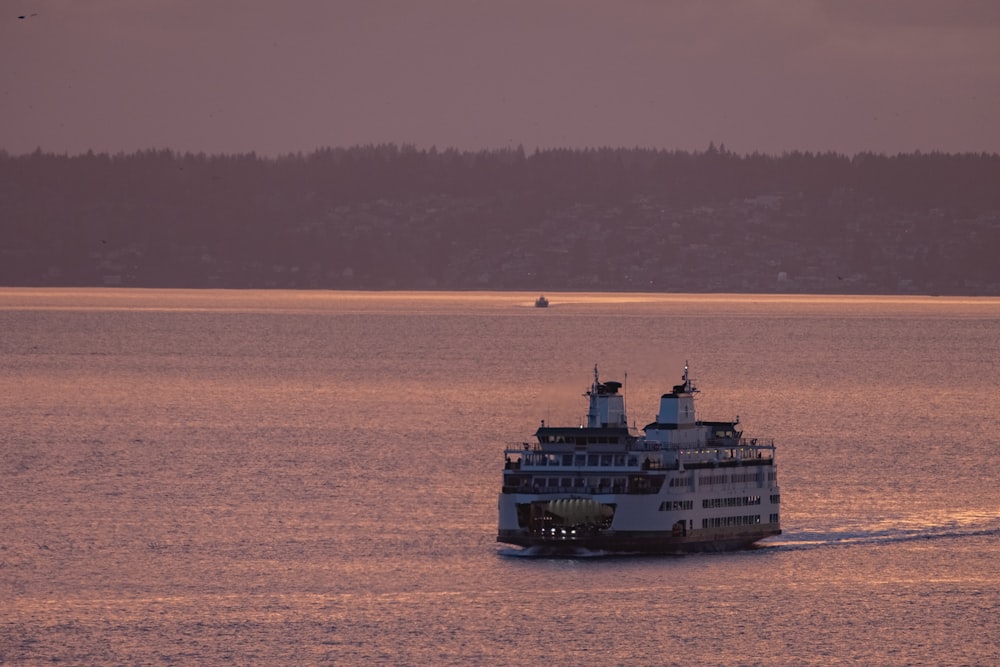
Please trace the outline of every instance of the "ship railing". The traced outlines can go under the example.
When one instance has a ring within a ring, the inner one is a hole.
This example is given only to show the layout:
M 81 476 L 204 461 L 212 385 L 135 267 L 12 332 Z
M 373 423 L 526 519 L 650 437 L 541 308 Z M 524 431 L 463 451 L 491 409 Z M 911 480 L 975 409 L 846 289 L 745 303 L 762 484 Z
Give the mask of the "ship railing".
M 504 470 L 522 470 L 543 473 L 550 472 L 554 475 L 559 475 L 567 473 L 586 473 L 590 475 L 607 474 L 629 474 L 637 472 L 653 470 L 677 470 L 679 465 L 675 462 L 630 463 L 621 465 L 599 466 L 583 466 L 574 464 L 570 465 L 555 464 L 549 465 L 527 462 L 517 459 L 505 460 Z
M 670 446 L 668 457 L 673 456 L 687 467 L 703 467 L 721 465 L 731 465 L 746 464 L 752 461 L 771 461 L 774 457 L 775 448 L 772 440 L 766 441 L 759 439 L 742 439 L 738 441 L 731 439 L 711 440 L 701 444 L 693 445 L 687 444 Z
M 628 450 L 632 453 L 641 453 L 656 452 L 668 449 L 668 446 L 657 443 L 640 441 L 642 442 L 633 443 Z
M 544 495 L 556 494 L 577 498 L 598 495 L 619 494 L 628 493 L 628 484 L 612 484 L 606 485 L 586 486 L 582 487 L 557 485 L 533 485 L 529 487 L 512 485 L 505 485 L 502 489 L 504 493 L 526 493 Z
M 740 442 L 738 451 L 741 450 L 742 458 L 748 458 L 767 459 L 774 458 L 774 454 L 776 449 L 773 439 L 751 438 L 743 438 Z
M 567 470 L 583 470 L 591 472 L 618 471 L 625 472 L 637 470 L 643 465 L 648 466 L 652 463 L 664 469 L 669 469 L 662 456 L 644 455 L 636 451 L 611 453 L 553 452 L 543 450 L 514 448 L 516 449 L 505 449 L 505 469 L 552 470 L 560 471 Z M 677 457 L 666 457 L 674 461 Z
M 752 462 L 769 462 L 774 459 L 775 451 L 774 441 L 757 438 L 741 438 L 738 444 L 732 443 L 719 451 L 725 455 L 719 458 L 720 462 L 739 462 L 746 465 Z
M 528 469 L 533 470 L 589 470 L 625 471 L 639 469 L 675 470 L 680 464 L 689 467 L 715 465 L 732 465 L 747 464 L 751 461 L 770 462 L 774 457 L 775 447 L 772 440 L 744 439 L 739 442 L 729 441 L 724 443 L 682 444 L 662 445 L 658 443 L 644 443 L 644 447 L 631 449 L 628 454 L 613 454 L 616 460 L 612 463 L 603 462 L 596 464 L 589 462 L 582 464 L 575 460 L 571 463 L 562 462 L 562 457 L 570 455 L 569 452 L 554 453 L 545 451 L 540 447 L 527 442 L 505 449 L 505 469 L 510 470 Z M 644 457 L 643 453 L 658 454 Z M 572 454 L 575 458 L 581 454 Z M 617 458 L 624 458 L 618 463 Z
M 536 442 L 519 442 L 513 443 L 505 448 L 505 454 L 515 454 L 523 452 L 538 452 L 542 451 L 541 443 Z
M 775 449 L 774 441 L 773 439 L 759 438 L 740 438 L 740 446 L 752 447 L 756 447 L 764 449 Z

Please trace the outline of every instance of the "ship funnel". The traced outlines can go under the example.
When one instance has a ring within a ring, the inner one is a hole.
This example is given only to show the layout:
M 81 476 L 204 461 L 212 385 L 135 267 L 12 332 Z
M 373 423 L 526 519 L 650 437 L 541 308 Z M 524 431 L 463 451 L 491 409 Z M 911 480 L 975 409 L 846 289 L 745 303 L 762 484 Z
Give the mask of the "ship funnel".
M 588 428 L 627 427 L 627 419 L 623 395 L 618 392 L 622 384 L 615 381 L 600 382 L 596 366 L 595 367 L 594 382 L 589 392 L 585 395 L 589 397 L 589 407 L 587 423 Z
M 659 426 L 669 428 L 681 428 L 690 427 L 696 425 L 694 398 L 693 394 L 698 391 L 690 379 L 687 363 L 685 366 L 681 384 L 675 385 L 670 393 L 662 394 L 656 422 Z

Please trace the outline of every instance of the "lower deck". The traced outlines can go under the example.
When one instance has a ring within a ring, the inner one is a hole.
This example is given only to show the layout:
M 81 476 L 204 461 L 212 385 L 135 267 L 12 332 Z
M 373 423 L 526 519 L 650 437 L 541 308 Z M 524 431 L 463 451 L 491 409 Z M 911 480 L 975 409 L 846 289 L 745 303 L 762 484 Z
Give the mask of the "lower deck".
M 740 489 L 729 488 L 724 492 L 706 489 L 699 493 L 664 491 L 657 495 L 611 494 L 590 495 L 572 494 L 555 497 L 548 494 L 519 494 L 501 493 L 499 499 L 498 541 L 519 546 L 649 553 L 676 553 L 698 551 L 720 551 L 745 548 L 764 538 L 780 534 L 780 495 L 777 487 L 761 488 L 748 485 Z

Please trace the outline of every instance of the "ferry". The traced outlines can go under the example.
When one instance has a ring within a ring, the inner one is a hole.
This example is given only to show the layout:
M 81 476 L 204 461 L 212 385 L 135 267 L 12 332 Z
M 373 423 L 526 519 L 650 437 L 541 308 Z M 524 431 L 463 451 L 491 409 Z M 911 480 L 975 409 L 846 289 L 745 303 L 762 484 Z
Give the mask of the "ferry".
M 591 388 L 584 394 L 589 403 L 585 426 L 549 426 L 542 422 L 533 441 L 506 447 L 502 487 L 498 503 L 498 542 L 554 554 L 588 552 L 663 554 L 744 549 L 763 539 L 780 534 L 780 500 L 774 442 L 744 438 L 737 418 L 729 421 L 697 421 L 695 414 L 695 388 L 686 363 L 681 381 L 661 397 L 656 421 L 645 426 L 640 433 L 628 425 L 621 382 L 600 380 L 596 365 Z

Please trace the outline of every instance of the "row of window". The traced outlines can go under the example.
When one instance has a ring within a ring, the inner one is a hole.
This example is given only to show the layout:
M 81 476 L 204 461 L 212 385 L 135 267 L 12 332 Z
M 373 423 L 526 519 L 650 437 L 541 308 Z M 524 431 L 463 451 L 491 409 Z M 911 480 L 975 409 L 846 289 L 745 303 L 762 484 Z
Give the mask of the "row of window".
M 547 443 L 573 443 L 577 445 L 598 444 L 618 444 L 621 438 L 613 436 L 597 436 L 555 435 L 548 435 L 540 437 L 540 442 Z
M 714 508 L 761 505 L 761 496 L 744 496 L 742 497 L 732 497 L 704 499 L 702 502 L 703 508 L 711 509 Z
M 611 492 L 617 493 L 625 491 L 626 486 L 626 478 L 621 477 L 611 478 L 571 477 L 560 478 L 556 477 L 550 478 L 534 477 L 531 484 L 534 489 L 550 488 L 585 490 L 592 492 L 606 493 Z
M 736 516 L 709 518 L 702 520 L 702 528 L 713 528 L 760 524 L 761 520 L 760 515 L 745 515 L 743 516 Z
M 744 496 L 740 497 L 732 497 L 705 499 L 702 502 L 702 507 L 706 509 L 712 509 L 730 507 L 755 506 L 761 504 L 762 498 L 759 496 Z M 674 500 L 661 502 L 658 510 L 663 511 L 690 510 L 693 509 L 693 500 Z M 771 496 L 771 503 L 778 503 L 778 496 Z
M 693 509 L 693 500 L 687 500 L 685 501 L 662 501 L 658 509 L 662 511 L 689 510 Z
M 755 470 L 754 472 L 735 473 L 730 476 L 723 474 L 719 474 L 703 475 L 698 478 L 699 485 L 709 485 L 724 484 L 728 481 L 734 484 L 755 483 L 758 478 L 758 474 Z
M 510 476 L 507 481 L 508 486 L 532 486 L 537 489 L 541 487 L 587 489 L 591 491 L 606 492 L 622 492 L 626 487 L 626 477 L 604 478 L 582 477 L 554 477 L 550 478 L 521 476 Z M 703 500 L 703 508 L 709 508 L 754 505 L 760 504 L 761 496 L 747 496 L 743 497 L 717 498 Z M 692 486 L 692 477 L 679 477 L 669 479 L 669 486 L 675 488 Z M 771 494 L 769 503 L 780 504 L 780 494 Z M 703 484 L 707 483 L 700 478 L 699 482 Z
M 715 474 L 713 475 L 703 475 L 698 478 L 699 485 L 725 484 L 727 480 L 727 474 Z
M 566 453 L 562 454 L 554 453 L 526 453 L 522 455 L 524 465 L 543 466 L 590 467 L 623 467 L 627 465 L 633 467 L 638 466 L 638 459 L 636 455 L 614 454 L 578 454 Z

